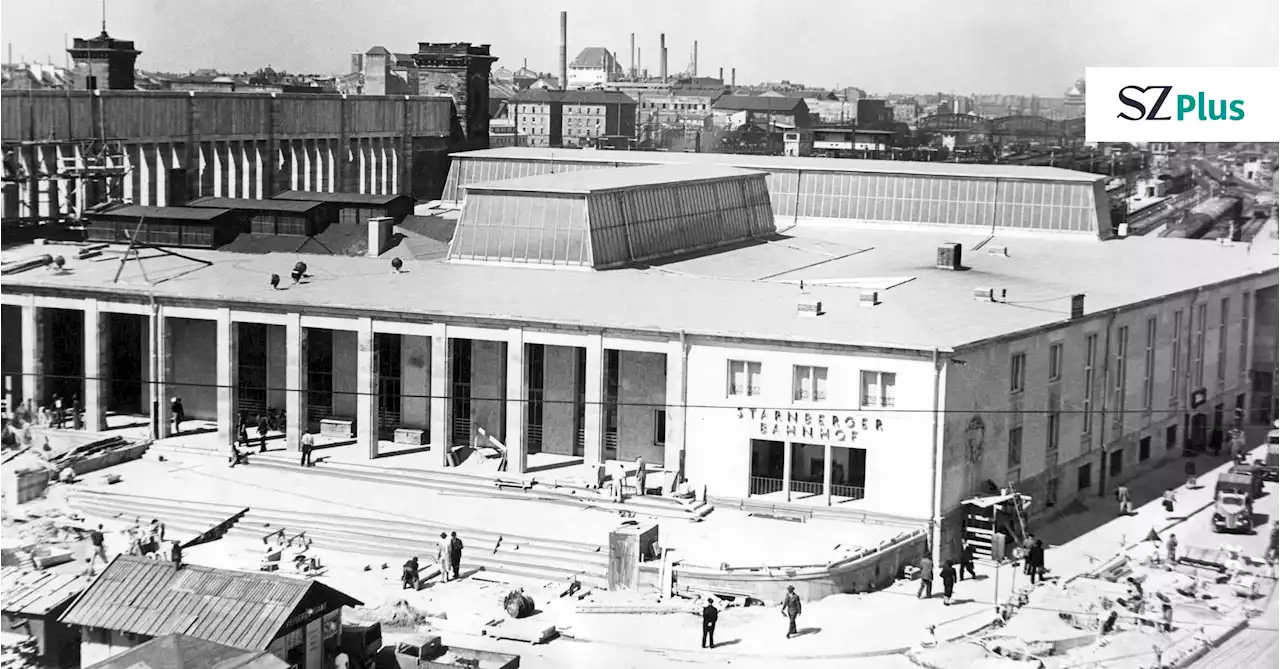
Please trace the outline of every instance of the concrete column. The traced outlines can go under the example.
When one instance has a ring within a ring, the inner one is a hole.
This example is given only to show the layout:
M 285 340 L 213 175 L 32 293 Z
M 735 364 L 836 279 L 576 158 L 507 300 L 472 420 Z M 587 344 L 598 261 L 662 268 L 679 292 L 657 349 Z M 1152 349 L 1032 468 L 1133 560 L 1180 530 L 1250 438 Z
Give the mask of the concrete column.
M 344 150 L 337 141 L 326 141 L 326 157 L 327 169 L 326 180 L 327 186 L 326 191 L 332 193 L 341 191 L 338 182 L 339 175 L 340 170 L 338 166 L 340 158 L 339 151 Z
M 106 356 L 108 351 L 109 331 L 104 325 L 97 299 L 86 299 L 84 310 L 84 388 L 83 405 L 85 421 L 85 429 L 89 431 L 103 431 L 106 427 L 106 390 L 108 386 Z
M 365 194 L 370 192 L 367 188 L 368 172 L 365 140 L 360 139 L 355 142 L 356 148 L 355 147 L 358 181 L 358 193 Z
M 824 447 L 824 470 L 823 493 L 826 506 L 831 506 L 832 500 L 833 447 L 827 443 Z
M 151 346 L 152 389 L 150 414 L 155 438 L 161 439 L 169 437 L 171 433 L 169 402 L 171 397 L 168 383 L 171 376 L 170 334 L 163 306 L 154 305 L 149 322 Z
M 519 328 L 513 328 L 508 331 L 507 347 L 505 445 L 507 449 L 507 463 L 508 471 L 514 473 L 524 473 L 527 468 L 528 451 L 525 438 L 527 409 L 527 385 L 526 381 L 523 330 Z
M 299 450 L 301 437 L 307 427 L 306 412 L 306 385 L 305 330 L 301 324 L 301 317 L 299 313 L 289 313 L 286 325 L 286 429 L 287 447 L 291 450 Z
M 448 466 L 449 462 L 448 456 L 452 448 L 451 425 L 451 368 L 452 364 L 447 327 L 443 324 L 433 326 L 431 338 L 430 389 L 430 431 L 429 435 L 431 448 L 438 456 L 437 462 L 443 466 Z
M 169 144 L 158 144 L 155 148 L 156 152 L 155 189 L 153 200 L 157 206 L 168 206 L 168 171 L 171 166 L 171 150 Z
M 358 444 L 366 448 L 370 459 L 375 459 L 378 455 L 378 439 L 379 433 L 377 421 L 378 411 L 378 364 L 375 346 L 372 318 L 360 318 L 357 335 L 358 350 L 357 359 L 356 437 Z
M 229 444 L 234 443 L 238 419 L 237 400 L 239 353 L 237 324 L 232 321 L 229 307 L 218 309 L 216 324 L 216 352 L 217 414 L 217 431 L 219 444 Z
M 43 352 L 43 315 L 40 309 L 32 304 L 22 306 L 22 329 L 21 333 L 22 353 L 22 383 L 23 401 L 29 399 L 37 406 L 44 404 Z
M 398 194 L 400 185 L 399 182 L 399 149 L 397 140 L 389 140 L 392 149 L 388 152 L 389 167 L 391 188 L 388 194 Z
M 669 346 L 666 355 L 666 376 L 667 380 L 665 394 L 666 428 L 664 454 L 664 467 L 667 471 L 678 472 L 683 476 L 684 451 L 684 397 L 685 385 L 684 342 L 676 341 Z
M 379 194 L 386 194 L 389 192 L 390 170 L 389 152 L 387 149 L 387 139 L 378 139 L 378 153 L 377 160 L 379 167 Z
M 584 462 L 589 465 L 603 464 L 605 459 L 604 428 L 604 352 L 602 335 L 588 335 L 586 344 L 586 348 L 584 433 Z
M 791 502 L 791 483 L 793 474 L 792 467 L 792 444 L 789 440 L 784 442 L 784 471 L 783 475 L 784 491 L 784 498 L 786 502 Z

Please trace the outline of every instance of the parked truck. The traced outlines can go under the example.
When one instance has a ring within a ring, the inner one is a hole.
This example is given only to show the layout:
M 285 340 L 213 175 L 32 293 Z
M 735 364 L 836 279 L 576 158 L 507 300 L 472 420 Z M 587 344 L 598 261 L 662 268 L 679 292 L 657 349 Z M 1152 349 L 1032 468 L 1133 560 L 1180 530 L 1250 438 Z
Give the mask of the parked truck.
M 1214 532 L 1225 532 L 1248 533 L 1253 530 L 1253 501 L 1254 481 L 1251 475 L 1237 471 L 1220 475 L 1215 488 L 1214 512 L 1211 521 Z
M 1280 429 L 1273 429 L 1268 433 L 1267 440 L 1267 449 L 1265 459 L 1263 462 L 1264 472 L 1268 480 L 1273 481 L 1280 480 Z

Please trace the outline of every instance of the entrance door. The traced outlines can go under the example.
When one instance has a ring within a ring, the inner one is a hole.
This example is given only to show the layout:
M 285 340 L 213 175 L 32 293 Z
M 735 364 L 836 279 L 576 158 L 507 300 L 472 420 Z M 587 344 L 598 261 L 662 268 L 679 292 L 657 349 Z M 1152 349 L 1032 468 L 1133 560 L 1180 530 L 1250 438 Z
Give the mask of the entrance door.
M 1117 477 L 1122 471 L 1124 450 L 1123 448 L 1113 451 L 1110 455 L 1109 472 L 1109 476 L 1113 478 Z
M 785 444 L 779 441 L 759 440 L 751 440 L 751 458 L 749 495 L 764 495 L 783 491 L 785 471 Z
M 1193 450 L 1203 450 L 1206 444 L 1208 428 L 1208 421 L 1206 415 L 1202 413 L 1198 413 L 1192 416 L 1190 433 L 1188 436 Z

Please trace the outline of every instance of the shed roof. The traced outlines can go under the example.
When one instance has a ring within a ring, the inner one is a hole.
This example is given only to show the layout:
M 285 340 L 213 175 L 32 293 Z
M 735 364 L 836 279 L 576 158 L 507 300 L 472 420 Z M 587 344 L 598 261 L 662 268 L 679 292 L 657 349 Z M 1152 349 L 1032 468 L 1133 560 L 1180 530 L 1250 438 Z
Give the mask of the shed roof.
M 266 573 L 233 571 L 194 565 L 176 566 L 168 562 L 124 555 L 113 560 L 60 618 L 61 623 L 153 636 L 181 634 L 246 650 L 264 650 L 311 589 L 320 589 L 328 600 L 340 606 L 360 606 L 360 602 L 319 582 Z
M 273 196 L 273 200 L 337 203 L 348 205 L 385 206 L 397 200 L 410 199 L 408 195 L 396 194 L 377 194 L 334 192 L 321 192 L 289 190 Z
M 130 205 L 88 214 L 89 218 L 114 218 L 183 220 L 195 222 L 207 222 L 229 213 L 230 209 L 217 207 L 212 205 L 205 207 L 158 207 L 134 205 Z
M 716 165 L 677 164 L 630 167 L 625 169 L 585 170 L 538 175 L 476 184 L 467 186 L 468 191 L 538 192 L 551 193 L 571 193 L 580 194 L 668 184 L 687 183 L 730 178 L 740 178 L 764 174 L 763 172 Z
M 264 651 L 249 651 L 187 636 L 174 634 L 156 638 L 88 667 L 88 669 L 287 669 L 289 664 Z
M 241 198 L 227 198 L 207 196 L 189 202 L 189 207 L 210 207 L 230 210 L 253 211 L 270 211 L 294 213 L 307 213 L 317 208 L 324 206 L 325 202 L 293 200 L 265 200 Z
M 753 111 L 783 113 L 800 113 L 809 111 L 803 98 L 797 97 L 752 96 L 732 95 L 725 95 L 717 99 L 713 104 L 713 108 L 722 110 L 741 111 Z
M 77 573 L 59 573 L 42 571 L 22 572 L 15 570 L 7 570 L 2 579 L 4 595 L 3 612 L 25 616 L 39 617 L 48 615 L 80 594 L 90 584 L 90 579 Z

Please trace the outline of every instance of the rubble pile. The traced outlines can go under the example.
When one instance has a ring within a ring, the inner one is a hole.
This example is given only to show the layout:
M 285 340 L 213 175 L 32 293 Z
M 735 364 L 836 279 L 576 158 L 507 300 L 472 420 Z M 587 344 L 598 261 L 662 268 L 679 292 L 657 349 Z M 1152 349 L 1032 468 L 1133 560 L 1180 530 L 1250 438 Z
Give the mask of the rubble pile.
M 348 617 L 353 624 L 365 624 L 380 623 L 384 629 L 416 629 L 425 624 L 434 617 L 412 606 L 405 600 L 398 600 L 375 608 L 363 607 L 353 609 Z

